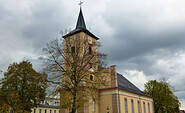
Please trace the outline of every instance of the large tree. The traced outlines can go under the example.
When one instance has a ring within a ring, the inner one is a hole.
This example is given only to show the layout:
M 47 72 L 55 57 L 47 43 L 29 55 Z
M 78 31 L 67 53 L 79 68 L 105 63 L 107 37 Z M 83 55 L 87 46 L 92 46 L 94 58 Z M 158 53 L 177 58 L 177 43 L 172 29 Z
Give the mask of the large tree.
M 173 87 L 168 83 L 167 83 L 165 79 L 161 79 L 159 82 L 155 80 L 152 80 L 145 84 L 145 93 L 149 94 L 153 99 L 154 103 L 154 107 L 155 113 L 166 113 L 164 112 L 171 113 L 179 113 L 179 108 L 180 104 L 177 97 L 174 95 L 173 91 Z
M 98 101 L 99 89 L 102 85 L 105 85 L 101 78 L 100 73 L 101 75 L 102 71 L 100 71 L 100 66 L 101 68 L 105 66 L 103 60 L 106 56 L 106 55 L 99 52 L 98 48 L 101 44 L 95 40 L 92 41 L 92 43 L 89 43 L 88 37 L 80 37 L 80 33 L 73 38 L 74 39 L 68 38 L 62 39 L 56 39 L 47 44 L 47 47 L 43 49 L 44 53 L 43 57 L 45 60 L 46 69 L 50 76 L 50 80 L 51 82 L 56 84 L 56 89 L 53 93 L 61 93 L 61 107 L 67 109 L 68 109 L 73 113 L 75 113 L 77 109 L 81 107 L 89 100 L 95 101 L 95 103 L 97 99 Z
M 1 84 L 0 91 L 0 111 L 6 111 L 7 109 L 9 110 L 13 108 L 14 112 L 17 113 L 27 113 L 31 112 L 31 108 L 36 107 L 40 102 L 41 101 L 45 99 L 45 94 L 46 84 L 47 75 L 43 73 L 39 73 L 34 70 L 31 63 L 28 61 L 23 61 L 19 63 L 14 63 L 9 66 L 7 72 L 4 73 L 4 78 L 2 78 L 0 84 Z

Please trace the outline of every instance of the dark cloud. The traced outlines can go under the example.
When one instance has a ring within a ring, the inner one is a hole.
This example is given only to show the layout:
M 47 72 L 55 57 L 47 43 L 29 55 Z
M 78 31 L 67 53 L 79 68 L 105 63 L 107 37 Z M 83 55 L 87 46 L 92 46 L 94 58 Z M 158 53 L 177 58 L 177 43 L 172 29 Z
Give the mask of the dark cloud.
M 177 1 L 173 0 L 171 1 L 163 0 L 165 1 L 155 0 L 148 1 L 126 0 L 104 0 L 92 1 L 88 0 L 84 2 L 83 8 L 83 12 L 88 29 L 100 38 L 100 41 L 104 44 L 100 51 L 107 53 L 108 55 L 107 61 L 109 65 L 117 65 L 118 72 L 122 73 L 138 86 L 143 89 L 143 82 L 153 79 L 158 79 L 161 77 L 167 77 L 170 83 L 178 90 L 182 90 L 176 93 L 179 98 L 185 103 L 185 96 L 183 95 L 183 89 L 179 88 L 185 85 L 183 81 L 185 81 L 185 77 L 184 76 L 185 72 L 183 68 L 185 65 L 185 35 L 184 30 L 185 28 L 184 1 Z M 70 0 L 66 1 L 62 0 L 39 0 L 41 1 L 33 0 L 19 0 L 15 1 L 7 0 L 0 0 L 0 46 L 0 68 L 4 71 L 7 69 L 8 65 L 14 62 L 19 62 L 23 60 L 27 60 L 31 61 L 36 69 L 41 70 L 41 62 L 38 58 L 42 53 L 42 48 L 45 47 L 46 43 L 55 38 L 62 37 L 59 33 L 61 30 L 65 31 L 65 29 L 74 28 L 75 26 L 79 10 L 77 5 L 79 1 Z M 141 78 L 140 82 L 136 81 Z M 181 106 L 185 108 L 185 105 Z

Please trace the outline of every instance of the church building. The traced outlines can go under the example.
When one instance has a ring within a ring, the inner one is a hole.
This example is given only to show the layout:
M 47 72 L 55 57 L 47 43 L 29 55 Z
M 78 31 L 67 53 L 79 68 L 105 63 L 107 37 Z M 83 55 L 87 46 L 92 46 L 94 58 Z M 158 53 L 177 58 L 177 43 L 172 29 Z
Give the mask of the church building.
M 96 104 L 91 101 L 90 101 L 88 106 L 85 106 L 76 111 L 78 112 L 76 113 L 154 113 L 153 98 L 148 95 L 144 93 L 139 89 L 132 83 L 122 75 L 118 73 L 115 65 L 114 65 L 102 70 L 107 71 L 101 75 L 103 81 L 108 83 L 108 85 L 103 87 L 99 89 L 100 93 L 98 102 Z M 92 33 L 88 30 L 87 31 L 86 26 L 81 7 L 80 10 L 77 22 L 76 27 L 74 30 L 63 36 L 64 40 L 65 39 L 78 35 L 80 36 L 80 38 L 86 35 L 88 36 L 90 41 L 96 41 L 100 38 L 97 37 Z M 69 113 L 70 111 L 66 109 L 60 109 L 61 113 Z

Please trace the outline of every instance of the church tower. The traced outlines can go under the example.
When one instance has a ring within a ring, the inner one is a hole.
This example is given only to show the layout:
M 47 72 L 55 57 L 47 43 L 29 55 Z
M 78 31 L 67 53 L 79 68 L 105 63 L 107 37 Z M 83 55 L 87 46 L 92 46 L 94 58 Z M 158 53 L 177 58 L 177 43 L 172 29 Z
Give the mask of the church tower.
M 88 85 L 91 87 L 92 87 L 90 82 L 94 82 L 96 79 L 93 73 L 98 71 L 98 50 L 97 52 L 98 45 L 97 41 L 99 38 L 97 37 L 88 30 L 87 30 L 81 6 L 80 9 L 76 25 L 75 29 L 63 36 L 65 44 L 65 58 L 68 60 L 65 60 L 64 64 L 64 68 L 67 70 L 73 70 L 70 72 L 75 73 L 74 69 L 78 73 L 74 76 L 78 78 L 79 76 L 79 79 L 82 75 L 77 74 L 81 72 L 81 71 L 85 72 L 87 78 L 84 79 L 88 80 L 84 82 L 84 85 L 82 81 L 80 84 L 82 83 L 83 84 L 78 87 L 83 87 L 89 88 Z M 77 113 L 98 113 L 98 104 L 95 104 L 95 102 L 92 97 L 89 96 L 85 103 L 77 110 Z M 65 83 L 65 81 L 70 81 L 70 77 L 64 77 L 63 75 L 63 83 Z M 70 111 L 69 109 L 69 111 L 66 109 L 62 109 L 62 113 L 69 113 Z M 61 92 L 61 96 L 63 95 Z M 83 91 L 82 94 L 83 96 Z
M 88 30 L 87 30 L 85 22 L 82 11 L 82 9 L 80 6 L 80 10 L 76 25 L 76 28 L 72 31 L 62 37 L 65 39 L 65 47 L 69 49 L 69 48 L 71 49 L 66 51 L 70 51 L 72 54 L 65 55 L 69 58 L 74 54 L 78 55 L 81 54 L 81 56 L 86 55 L 86 56 L 91 55 L 97 54 L 97 41 L 99 38 L 97 37 Z M 97 58 L 93 58 L 86 68 L 88 68 L 92 71 L 98 70 Z M 66 65 L 65 67 L 67 67 Z

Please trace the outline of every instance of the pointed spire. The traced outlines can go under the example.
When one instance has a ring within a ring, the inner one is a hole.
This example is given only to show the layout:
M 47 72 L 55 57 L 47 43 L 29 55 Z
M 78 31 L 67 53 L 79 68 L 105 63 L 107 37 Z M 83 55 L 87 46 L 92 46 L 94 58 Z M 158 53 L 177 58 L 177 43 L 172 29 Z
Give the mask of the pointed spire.
M 76 29 L 86 29 L 86 27 L 84 19 L 81 8 L 80 6 L 80 10 L 77 22 L 76 27 Z

